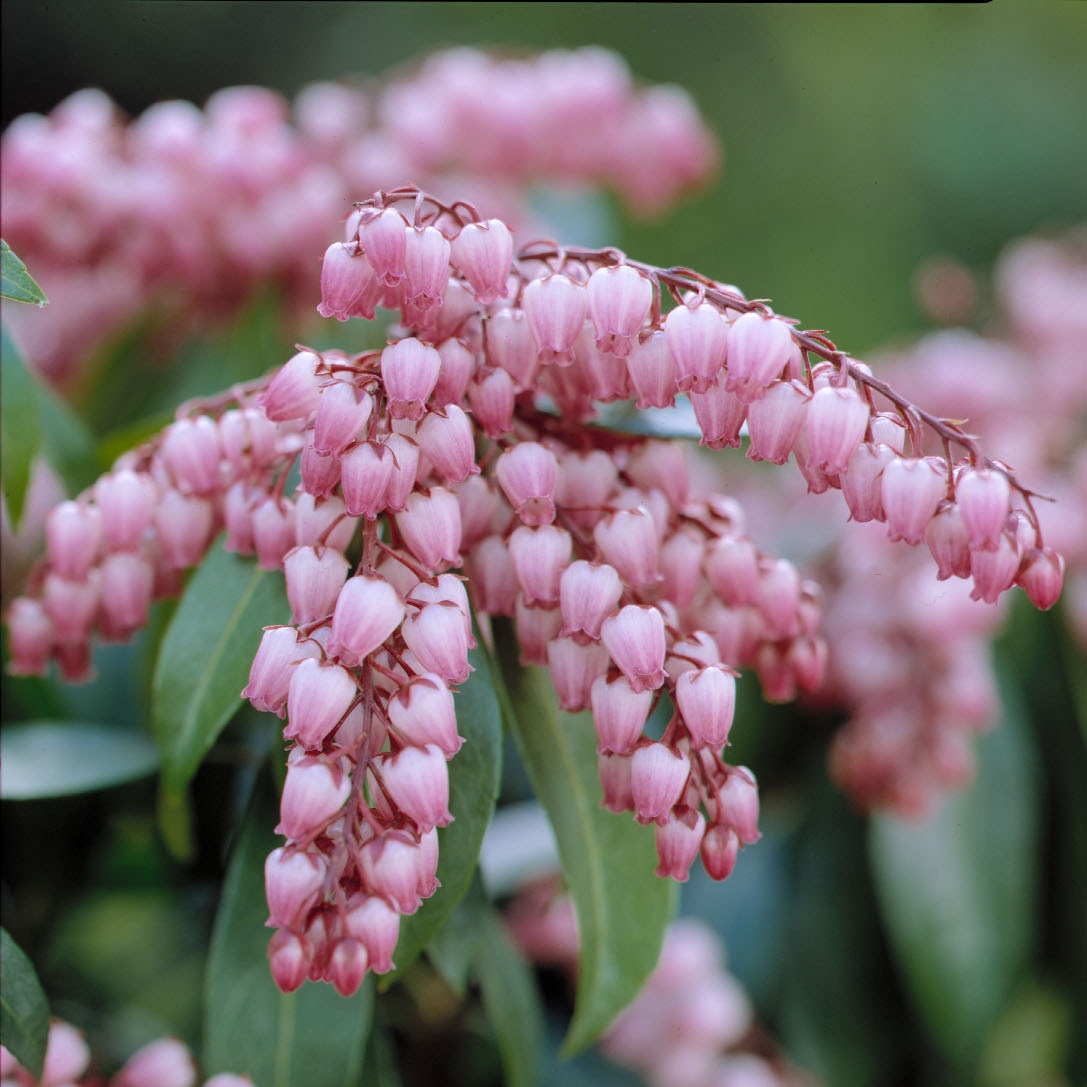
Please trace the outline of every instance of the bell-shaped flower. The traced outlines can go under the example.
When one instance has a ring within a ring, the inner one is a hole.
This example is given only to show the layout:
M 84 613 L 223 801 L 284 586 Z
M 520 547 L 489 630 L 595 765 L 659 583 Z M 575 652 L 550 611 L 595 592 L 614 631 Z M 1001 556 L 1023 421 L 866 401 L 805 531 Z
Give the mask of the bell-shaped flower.
M 296 738 L 301 745 L 310 749 L 318 749 L 347 714 L 359 693 L 354 675 L 341 666 L 314 659 L 305 659 L 298 664 L 290 678 L 287 703 L 288 725 L 283 735 L 290 740 Z
M 459 564 L 461 537 L 460 510 L 455 494 L 443 488 L 435 487 L 426 492 L 416 491 L 407 496 L 404 510 L 397 513 L 395 519 L 397 527 L 412 554 L 424 567 L 435 572 Z
M 377 575 L 358 575 L 343 582 L 333 611 L 331 635 L 328 647 L 328 652 L 349 666 L 355 666 L 381 646 L 399 627 L 405 615 L 404 603 L 390 582 Z
M 623 590 L 622 583 L 616 570 L 609 565 L 577 560 L 563 570 L 560 580 L 560 604 L 563 616 L 562 636 L 570 636 L 581 643 L 599 640 L 602 623 L 618 606 Z
M 586 288 L 561 274 L 553 274 L 531 281 L 523 290 L 522 305 L 534 339 L 539 349 L 539 357 L 542 362 L 563 365 L 573 361 L 572 348 L 585 321 L 588 309 L 588 300 Z
M 435 348 L 417 339 L 409 337 L 388 345 L 381 353 L 381 374 L 389 404 L 389 412 L 393 419 L 419 420 L 423 415 L 424 407 L 436 384 L 441 367 L 441 356 Z
M 444 827 L 454 820 L 448 809 L 449 793 L 448 769 L 445 753 L 437 745 L 429 744 L 423 747 L 405 746 L 397 754 L 385 756 L 378 761 L 378 771 L 386 791 L 394 806 L 414 820 L 421 830 L 425 832 L 437 826 Z
M 725 387 L 745 404 L 761 398 L 772 382 L 783 374 L 797 350 L 789 325 L 780 318 L 752 311 L 742 315 L 732 322 L 729 333 L 728 373 Z
M 727 743 L 734 716 L 736 690 L 735 677 L 720 667 L 712 666 L 686 672 L 679 676 L 675 690 L 676 700 L 694 747 L 707 746 L 718 750 Z
M 469 641 L 462 612 L 454 604 L 442 602 L 426 605 L 417 613 L 406 618 L 401 629 L 404 641 L 426 671 L 435 673 L 447 682 L 455 684 L 464 682 L 473 670 L 467 659 Z
M 423 673 L 402 686 L 389 701 L 387 711 L 391 726 L 407 744 L 418 747 L 437 746 L 447 758 L 455 755 L 464 741 L 457 733 L 457 722 L 452 692 L 443 678 L 433 673 Z
M 524 524 L 535 527 L 550 523 L 555 516 L 554 496 L 558 473 L 558 462 L 550 450 L 536 442 L 521 442 L 500 456 L 495 465 L 495 474 L 507 499 Z
M 928 522 L 934 515 L 948 487 L 943 462 L 931 458 L 908 458 L 896 457 L 884 467 L 881 479 L 881 498 L 891 541 L 903 540 L 914 546 L 923 539 Z
M 660 742 L 653 742 L 638 748 L 631 758 L 631 792 L 637 817 L 640 822 L 647 823 L 665 818 L 682 796 L 690 771 L 690 763 L 685 755 Z
M 281 819 L 274 831 L 293 841 L 311 841 L 322 833 L 338 814 L 346 802 L 351 790 L 351 780 L 339 766 L 320 758 L 304 756 L 289 762 L 281 798 Z
M 704 392 L 718 383 L 725 364 L 729 330 L 728 322 L 711 303 L 703 301 L 695 305 L 681 304 L 671 311 L 664 322 L 664 332 L 669 352 L 675 364 L 676 388 L 680 391 Z
M 501 220 L 492 219 L 481 222 L 471 223 L 462 228 L 451 244 L 453 262 L 469 282 L 478 302 L 485 305 L 492 303 L 505 294 L 512 264 L 513 238 L 509 229 Z
M 645 725 L 652 705 L 653 693 L 650 689 L 634 691 L 629 681 L 623 675 L 609 682 L 605 676 L 599 676 L 592 684 L 590 701 L 594 723 L 599 741 L 598 752 L 628 754 L 633 751 Z
M 681 883 L 687 881 L 690 868 L 698 856 L 705 829 L 705 818 L 698 808 L 687 808 L 674 810 L 666 820 L 655 825 L 655 841 L 659 862 L 655 872 L 661 878 L 669 877 Z
M 647 276 L 628 265 L 598 268 L 590 277 L 587 286 L 589 309 L 599 350 L 624 358 L 630 354 L 636 337 L 647 317 L 653 300 L 653 285 Z
M 314 850 L 300 850 L 289 846 L 275 849 L 269 855 L 265 864 L 265 887 L 271 926 L 299 931 L 303 926 L 306 915 L 319 899 L 327 873 L 327 865 L 321 855 Z
M 743 844 L 753 844 L 761 837 L 758 828 L 759 800 L 757 784 L 754 776 L 746 767 L 731 767 L 726 780 L 715 792 L 716 821 L 732 828 Z
M 103 536 L 103 519 L 100 510 L 93 505 L 70 500 L 62 502 L 49 511 L 45 521 L 46 551 L 50 567 L 62 577 L 78 580 L 84 578 L 100 553 Z
M 630 682 L 632 690 L 636 692 L 648 689 L 655 690 L 664 682 L 665 634 L 663 617 L 657 607 L 628 605 L 604 621 L 601 628 L 601 638 L 613 660 Z

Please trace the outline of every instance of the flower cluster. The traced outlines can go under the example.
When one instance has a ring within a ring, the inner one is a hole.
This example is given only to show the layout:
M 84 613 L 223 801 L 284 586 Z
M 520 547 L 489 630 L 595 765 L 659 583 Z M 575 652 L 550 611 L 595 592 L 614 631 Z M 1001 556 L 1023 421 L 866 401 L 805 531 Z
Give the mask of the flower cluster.
M 831 777 L 862 807 L 890 807 L 902 814 L 920 814 L 939 791 L 963 784 L 973 775 L 973 736 L 996 721 L 1001 702 L 989 643 L 1006 621 L 1007 609 L 955 574 L 966 571 L 963 557 L 956 568 L 948 563 L 937 521 L 925 534 L 940 569 L 935 583 L 922 551 L 890 547 L 876 523 L 842 533 L 827 529 L 836 542 L 817 573 L 827 597 L 824 630 L 829 646 L 827 681 L 817 701 L 845 708 L 849 718 L 833 739 L 830 756 Z M 971 431 L 1006 454 L 1052 500 L 1035 504 L 1048 541 L 1063 558 L 1036 550 L 1033 526 L 1028 531 L 1019 577 L 1024 587 L 1054 580 L 1066 561 L 1070 583 L 1061 612 L 1082 645 L 1087 645 L 1087 386 L 1078 355 L 1087 317 L 1087 266 L 1082 235 L 1059 240 L 1025 239 L 1008 248 L 996 268 L 996 311 L 985 336 L 961 327 L 932 333 L 908 349 L 897 349 L 880 360 L 880 372 L 898 388 L 943 414 L 969 417 Z M 933 303 L 980 293 L 964 269 L 934 264 L 922 285 Z M 769 520 L 784 532 L 783 511 L 796 508 L 795 497 L 779 491 L 765 504 Z M 812 533 L 811 518 L 834 516 L 833 509 L 803 506 L 804 532 Z M 1005 523 L 1004 535 L 1020 541 L 1025 526 L 1017 516 Z M 1035 591 L 1036 602 L 1050 602 Z
M 563 249 L 544 242 L 515 250 L 507 224 L 409 188 L 379 194 L 359 206 L 323 260 L 320 313 L 332 318 L 373 317 L 377 306 L 398 311 L 403 322 L 386 347 L 353 356 L 300 349 L 269 381 L 184 410 L 159 440 L 131 455 L 89 494 L 51 515 L 48 559 L 9 616 L 14 668 L 39 672 L 53 655 L 68 675 L 79 675 L 92 625 L 109 637 L 137 626 L 155 589 L 155 572 L 194 564 L 222 523 L 229 548 L 284 570 L 292 623 L 266 630 L 244 693 L 257 708 L 286 716 L 290 748 L 279 830 L 286 839 L 266 867 L 273 973 L 284 990 L 321 977 L 352 993 L 368 970 L 390 970 L 401 917 L 436 888 L 437 828 L 449 823 L 447 762 L 459 748 L 453 694 L 469 673 L 474 619 L 492 643 L 513 623 L 524 663 L 547 665 L 563 709 L 592 710 L 605 805 L 655 827 L 660 874 L 683 880 L 697 855 L 714 878 L 728 877 L 741 846 L 757 841 L 758 793 L 752 774 L 721 759 L 732 725 L 737 671 L 753 668 L 768 699 L 783 700 L 820 685 L 825 663 L 818 590 L 790 563 L 759 552 L 733 498 L 695 494 L 680 446 L 590 425 L 600 405 L 628 399 L 662 408 L 687 395 L 709 447 L 736 446 L 746 424 L 751 456 L 782 464 L 792 453 L 812 490 L 841 489 L 855 519 L 884 521 L 892 540 L 932 540 L 941 571 L 973 578 L 975 593 L 991 599 L 1018 582 L 1040 606 L 1050 606 L 1059 591 L 1060 561 L 1042 545 L 1029 492 L 957 427 L 913 407 L 820 334 L 801 332 L 762 304 L 692 272 L 639 265 L 618 252 Z M 117 556 L 139 573 L 139 593 L 105 571 Z M 925 429 L 942 439 L 947 458 L 922 454 Z M 646 725 L 658 707 L 666 724 L 659 740 Z M 283 493 L 293 464 L 301 479 L 294 496 Z M 118 616 L 114 599 L 135 601 Z
M 91 1051 L 82 1033 L 64 1020 L 53 1019 L 50 1024 L 42 1077 L 38 1081 L 20 1064 L 6 1047 L 0 1045 L 0 1082 L 5 1087 L 196 1087 L 201 1082 L 192 1054 L 182 1042 L 174 1038 L 164 1037 L 147 1044 L 131 1056 L 117 1073 L 107 1080 L 93 1071 Z M 221 1072 L 203 1081 L 203 1087 L 252 1087 L 250 1077 Z
M 658 962 L 636 999 L 610 1025 L 598 1045 L 610 1059 L 639 1073 L 651 1087 L 797 1087 L 814 1082 L 789 1065 L 757 1026 L 749 998 L 740 983 L 727 970 L 723 945 L 715 932 L 694 918 L 681 918 L 667 928 Z M 534 963 L 557 966 L 572 978 L 576 972 L 578 949 L 577 918 L 571 898 L 556 894 L 551 880 L 525 888 L 512 902 L 505 919 L 517 947 Z
M 105 339 L 154 305 L 182 326 L 233 312 L 261 283 L 276 285 L 289 305 L 307 310 L 314 300 L 312 260 L 333 237 L 333 224 L 347 214 L 352 193 L 371 192 L 409 176 L 438 191 L 451 188 L 485 203 L 510 222 L 528 222 L 527 185 L 607 186 L 643 213 L 661 211 L 685 188 L 704 181 L 716 161 L 715 143 L 686 93 L 674 86 L 636 87 L 621 58 L 602 49 L 586 48 L 506 61 L 469 48 L 433 55 L 416 71 L 373 90 L 326 82 L 304 88 L 292 104 L 271 90 L 242 86 L 216 92 L 202 110 L 182 100 L 157 103 L 129 124 L 102 91 L 80 91 L 45 115 L 20 116 L 3 135 L 0 177 L 5 238 L 30 266 L 53 303 L 47 312 L 13 311 L 10 320 L 31 361 L 55 381 L 70 377 Z

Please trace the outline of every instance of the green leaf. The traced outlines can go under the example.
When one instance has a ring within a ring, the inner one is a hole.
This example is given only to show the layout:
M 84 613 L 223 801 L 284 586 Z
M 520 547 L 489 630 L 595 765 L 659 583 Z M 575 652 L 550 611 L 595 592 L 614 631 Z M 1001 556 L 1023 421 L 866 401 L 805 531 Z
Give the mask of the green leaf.
M 453 991 L 460 997 L 464 997 L 467 991 L 469 976 L 476 950 L 480 919 L 482 896 L 469 892 L 458 904 L 426 948 L 427 958 Z M 472 880 L 473 892 L 477 880 Z
M 40 287 L 30 275 L 24 263 L 14 252 L 5 240 L 0 239 L 0 256 L 2 263 L 0 278 L 0 297 L 20 302 L 42 306 L 48 304 L 48 300 Z
M 2 391 L 0 398 L 0 479 L 12 526 L 18 526 L 29 482 L 32 463 L 42 444 L 42 426 L 37 403 L 37 383 L 4 328 L 0 345 L 0 384 Z
M 281 993 L 272 980 L 266 953 L 271 931 L 264 924 L 267 917 L 263 873 L 266 855 L 280 843 L 271 830 L 277 819 L 276 802 L 264 777 L 258 781 L 229 866 L 211 940 L 205 990 L 204 1057 L 205 1073 L 233 1072 L 250 1076 L 259 1087 L 356 1087 L 361 1081 L 363 1058 L 373 1010 L 373 986 L 368 981 L 354 997 L 344 999 L 329 984 L 308 982 L 293 994 Z
M 402 920 L 395 960 L 399 972 L 409 965 L 430 942 L 468 889 L 477 865 L 481 844 L 498 795 L 501 767 L 501 714 L 487 657 L 481 648 L 469 652 L 469 661 L 475 670 L 455 695 L 458 730 L 466 742 L 449 764 L 451 824 L 439 830 L 439 864 L 437 875 L 442 885 L 413 915 Z M 397 974 L 391 974 L 381 983 L 384 989 Z
M 177 792 L 185 787 L 226 724 L 241 705 L 241 697 L 264 626 L 287 622 L 291 614 L 280 573 L 259 570 L 254 562 L 225 552 L 220 541 L 213 546 L 188 584 L 163 639 L 156 663 L 152 685 L 152 728 L 163 755 L 163 782 L 168 791 Z
M 505 689 L 500 689 L 504 711 L 537 796 L 553 824 L 564 872 L 577 909 L 581 945 L 575 1014 L 563 1047 L 567 1056 L 591 1043 L 635 996 L 657 962 L 665 930 L 672 916 L 676 897 L 676 885 L 653 874 L 657 860 L 652 828 L 638 825 L 631 816 L 604 811 L 597 769 L 595 730 L 587 713 L 575 716 L 560 711 L 548 675 L 543 669 L 519 666 L 515 637 L 509 622 L 495 623 L 495 638 Z
M 497 914 L 484 900 L 477 881 L 480 908 L 478 912 L 475 944 L 474 973 L 480 985 L 485 1011 L 494 1031 L 508 1087 L 531 1087 L 538 1080 L 543 1049 L 544 1019 L 538 991 L 532 971 L 512 944 Z
M 782 1041 L 793 1056 L 820 1081 L 838 1087 L 865 1087 L 870 1084 L 891 1082 L 908 1067 L 910 1038 L 904 1026 L 901 1003 L 887 984 L 889 966 L 871 885 L 866 850 L 867 826 L 839 790 L 830 785 L 822 764 L 803 797 L 804 823 L 793 845 L 795 876 L 790 886 L 779 888 L 779 901 L 789 907 L 789 918 L 779 931 L 777 953 L 789 970 L 780 987 Z M 749 858 L 763 853 L 765 838 Z
M 150 738 L 132 731 L 99 724 L 70 721 L 29 721 L 5 726 L 0 735 L 0 759 L 4 768 L 0 780 L 0 799 L 23 800 L 56 797 L 88 792 L 132 781 L 151 774 L 159 766 L 159 752 Z
M 35 382 L 38 413 L 43 433 L 41 447 L 46 459 L 66 485 L 69 495 L 75 495 L 90 485 L 112 464 L 116 457 L 103 458 L 96 449 L 94 436 L 81 418 L 43 382 Z
M 969 790 L 940 797 L 929 817 L 913 824 L 884 814 L 873 819 L 869 843 L 878 898 L 899 970 L 930 1033 L 961 1076 L 974 1066 L 985 1035 L 1004 1007 L 1029 958 L 1035 926 L 1038 842 L 1038 798 L 1033 759 L 1013 687 L 1003 684 L 1004 718 L 993 731 L 979 740 L 977 776 Z
M 12 1054 L 36 1079 L 41 1077 L 47 1043 L 50 1013 L 47 999 L 31 962 L 5 928 L 0 930 L 0 972 L 4 981 L 0 993 L 0 1041 Z

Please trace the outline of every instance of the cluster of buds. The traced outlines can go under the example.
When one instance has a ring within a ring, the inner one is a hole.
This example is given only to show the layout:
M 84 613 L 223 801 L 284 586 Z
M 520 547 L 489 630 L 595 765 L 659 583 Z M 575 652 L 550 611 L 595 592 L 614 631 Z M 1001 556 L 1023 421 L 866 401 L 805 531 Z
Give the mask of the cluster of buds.
M 850 716 L 831 742 L 831 776 L 862 808 L 887 807 L 907 816 L 924 812 L 935 793 L 964 784 L 973 775 L 973 735 L 995 723 L 1001 702 L 989 644 L 1009 614 L 1001 603 L 989 604 L 977 584 L 951 577 L 936 585 L 918 552 L 889 547 L 875 524 L 838 535 L 833 553 L 818 574 L 828 596 L 823 628 L 829 644 L 828 681 L 818 698 L 845 708 Z M 1049 603 L 1065 561 L 1069 580 L 1060 609 L 1074 637 L 1087 646 L 1087 374 L 1077 362 L 1087 321 L 1087 251 L 1082 233 L 1059 240 L 1025 239 L 1012 244 L 996 266 L 996 318 L 985 336 L 962 328 L 941 330 L 879 360 L 881 373 L 900 391 L 942 413 L 969 417 L 972 432 L 999 449 L 1055 501 L 1036 505 L 1052 551 L 1036 550 L 1037 538 L 1017 514 L 1005 523 L 998 547 L 1018 546 L 1023 555 L 1017 576 L 1037 604 Z M 956 479 L 962 514 L 977 527 L 982 494 L 995 484 L 961 471 Z M 953 271 L 967 299 L 979 294 L 967 270 L 944 265 L 927 272 L 922 287 L 940 288 L 936 301 L 950 297 L 944 278 Z M 925 534 L 944 576 L 967 570 L 962 554 L 957 570 L 948 562 L 939 527 Z
M 292 104 L 272 90 L 243 86 L 216 92 L 202 110 L 183 100 L 157 103 L 129 123 L 102 91 L 81 90 L 47 115 L 17 118 L 3 135 L 0 177 L 5 238 L 30 266 L 52 302 L 49 310 L 12 312 L 11 323 L 30 360 L 57 382 L 69 377 L 105 339 L 154 304 L 185 326 L 231 313 L 261 284 L 274 284 L 297 315 L 314 303 L 312 263 L 349 209 L 351 197 L 411 177 L 437 190 L 452 186 L 518 224 L 531 221 L 524 193 L 530 184 L 613 188 L 637 211 L 660 212 L 684 189 L 706 180 L 716 161 L 715 143 L 688 96 L 677 87 L 637 88 L 620 57 L 601 49 L 557 51 L 523 59 L 498 59 L 471 49 L 435 54 L 416 71 L 373 90 L 327 82 L 304 88 Z
M 932 525 L 959 521 L 977 592 L 993 598 L 1017 580 L 1045 607 L 1059 588 L 1059 561 L 1041 546 L 1029 492 L 957 427 L 916 409 L 818 333 L 805 333 L 734 289 L 684 270 L 653 269 L 612 250 L 571 250 L 540 242 L 515 253 L 507 224 L 406 187 L 361 203 L 323 259 L 321 314 L 341 320 L 373 317 L 377 306 L 398 311 L 403 321 L 387 347 L 353 356 L 302 349 L 269 380 L 190 409 L 155 443 L 137 452 L 120 469 L 159 487 L 151 505 L 179 510 L 177 524 L 193 526 L 183 551 L 162 540 L 176 522 L 152 515 L 140 521 L 140 546 L 168 552 L 172 568 L 194 563 L 221 522 L 230 548 L 284 570 L 293 621 L 265 632 L 245 693 L 257 708 L 286 716 L 290 749 L 279 831 L 287 838 L 266 866 L 273 974 L 285 990 L 320 977 L 351 993 L 368 970 L 390 970 L 400 920 L 436 888 L 437 828 L 449 822 L 447 761 L 459 748 L 452 693 L 468 677 L 474 618 L 492 643 L 512 620 L 524 663 L 546 665 L 564 710 L 592 710 L 605 805 L 655 827 L 660 874 L 683 881 L 697 855 L 714 878 L 728 877 L 741 847 L 758 839 L 758 792 L 751 772 L 724 762 L 740 669 L 754 669 L 768 698 L 779 701 L 820 686 L 825 662 L 818 591 L 791 563 L 761 553 L 745 531 L 743 511 L 733 498 L 695 494 L 681 446 L 590 425 L 600 405 L 627 399 L 662 408 L 687 395 L 709 447 L 738 446 L 746 423 L 750 456 L 781 463 L 794 454 L 812 491 L 840 488 L 857 520 L 885 520 L 892 538 L 918 544 Z M 83 532 L 104 500 L 97 490 L 61 513 L 48 560 L 35 576 L 41 593 L 17 600 L 10 617 L 15 668 L 40 671 L 51 653 L 68 669 L 95 618 L 108 634 L 98 567 L 69 568 L 68 519 Z M 47 587 L 60 580 L 102 603 L 78 630 L 58 630 Z M 968 465 L 921 456 L 925 427 L 966 450 Z M 661 702 L 667 726 L 652 740 L 646 725 Z M 1015 569 L 1005 571 L 1009 518 L 1015 522 Z M 288 469 L 298 464 L 297 494 L 284 497 Z
M 789 1065 L 757 1025 L 749 998 L 738 980 L 728 972 L 723 945 L 715 932 L 694 918 L 681 918 L 667 928 L 658 962 L 636 999 L 611 1024 L 598 1044 L 602 1052 L 617 1064 L 635 1070 L 652 1087 L 809 1087 L 814 1082 Z M 571 898 L 556 893 L 551 880 L 525 888 L 514 900 L 506 915 L 507 926 L 518 948 L 534 963 L 554 966 L 575 977 L 579 943 L 576 913 Z
M 264 569 L 279 569 L 286 551 L 297 542 L 308 542 L 324 528 L 300 507 L 276 495 L 302 441 L 295 427 L 276 425 L 260 410 L 243 399 L 217 417 L 184 409 L 157 441 L 123 456 L 112 470 L 76 499 L 59 503 L 45 517 L 46 557 L 30 573 L 25 592 L 9 607 L 10 671 L 16 674 L 43 674 L 52 659 L 67 682 L 82 682 L 92 678 L 91 633 L 106 641 L 123 641 L 146 624 L 153 600 L 178 595 L 184 571 L 198 564 L 221 528 L 226 527 L 228 546 L 246 553 L 256 552 Z
M 1000 703 L 988 642 L 999 627 L 1006 609 L 971 599 L 964 581 L 935 584 L 922 552 L 902 553 L 872 526 L 860 526 L 838 542 L 827 577 L 827 606 L 823 628 L 829 644 L 828 682 L 816 698 L 849 708 L 849 718 L 832 739 L 829 761 L 831 777 L 861 808 L 888 808 L 911 818 L 925 813 L 933 796 L 970 782 L 974 767 L 973 737 L 993 723 Z
M 4 1087 L 196 1087 L 203 1082 L 203 1087 L 253 1087 L 249 1077 L 222 1072 L 202 1081 L 191 1053 L 177 1038 L 163 1037 L 145 1045 L 130 1057 L 118 1072 L 107 1079 L 93 1070 L 91 1049 L 81 1031 L 63 1020 L 53 1019 L 50 1024 L 42 1078 L 37 1079 L 19 1063 L 6 1047 L 0 1045 L 0 1084 Z

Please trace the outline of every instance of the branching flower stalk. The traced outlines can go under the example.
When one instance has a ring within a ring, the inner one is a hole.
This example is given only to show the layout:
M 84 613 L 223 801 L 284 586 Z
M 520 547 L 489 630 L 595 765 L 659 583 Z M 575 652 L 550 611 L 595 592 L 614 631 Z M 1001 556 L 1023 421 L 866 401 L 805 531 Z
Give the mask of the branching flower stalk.
M 708 447 L 739 447 L 746 432 L 749 456 L 782 465 L 792 454 L 813 492 L 841 489 L 855 520 L 885 521 L 892 539 L 928 544 L 942 575 L 973 579 L 973 594 L 989 602 L 1017 583 L 1040 608 L 1052 606 L 1060 592 L 1062 559 L 1042 543 L 1028 488 L 957 425 L 914 406 L 818 332 L 801 332 L 762 302 L 686 269 L 656 269 L 618 252 L 532 244 L 517 253 L 507 224 L 408 187 L 381 192 L 358 206 L 323 259 L 320 314 L 343 321 L 391 309 L 401 321 L 384 349 L 353 355 L 302 348 L 268 380 L 187 405 L 159 439 L 124 458 L 93 489 L 49 517 L 47 558 L 9 614 L 14 671 L 42 672 L 53 658 L 70 680 L 87 675 L 90 633 L 123 638 L 144 623 L 152 597 L 178 591 L 180 570 L 198 563 L 221 527 L 229 548 L 284 572 L 292 622 L 265 630 L 244 694 L 258 708 L 286 717 L 287 770 L 278 831 L 285 839 L 266 865 L 273 976 L 285 991 L 322 979 L 351 994 L 369 971 L 391 970 L 400 921 L 437 888 L 438 829 L 450 822 L 447 763 L 459 750 L 454 694 L 469 674 L 474 622 L 489 640 L 502 635 L 494 619 L 512 620 L 524 664 L 547 666 L 562 709 L 592 711 L 605 806 L 654 827 L 661 875 L 683 881 L 698 855 L 713 878 L 727 878 L 742 847 L 758 840 L 758 792 L 753 774 L 722 759 L 733 722 L 736 675 L 750 668 L 771 701 L 819 687 L 825 664 L 819 589 L 790 563 L 761 552 L 746 532 L 743 510 L 732 497 L 695 493 L 680 444 L 592 426 L 599 405 L 635 399 L 639 407 L 667 407 L 686 394 Z M 645 734 L 650 715 L 662 704 L 668 724 L 659 740 Z M 924 455 L 925 431 L 940 439 L 945 456 Z

